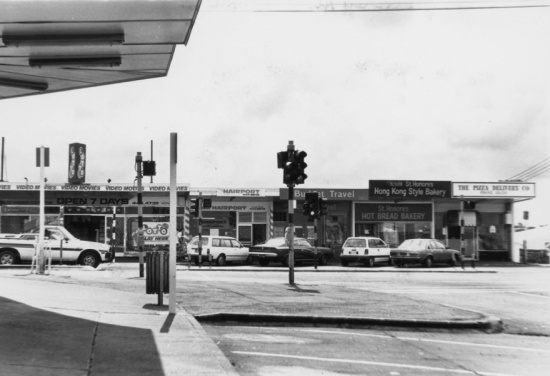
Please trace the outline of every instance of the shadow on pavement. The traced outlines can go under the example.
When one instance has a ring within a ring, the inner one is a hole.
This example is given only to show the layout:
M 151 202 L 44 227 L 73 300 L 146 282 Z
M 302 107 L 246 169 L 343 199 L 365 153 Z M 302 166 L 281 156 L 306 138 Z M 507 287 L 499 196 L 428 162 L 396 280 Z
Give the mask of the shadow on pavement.
M 108 375 L 112 374 L 139 375 L 163 375 L 164 373 L 155 340 L 150 330 L 106 324 L 96 321 L 77 318 L 39 309 L 8 299 L 0 297 L 0 374 L 14 376 L 23 375 Z

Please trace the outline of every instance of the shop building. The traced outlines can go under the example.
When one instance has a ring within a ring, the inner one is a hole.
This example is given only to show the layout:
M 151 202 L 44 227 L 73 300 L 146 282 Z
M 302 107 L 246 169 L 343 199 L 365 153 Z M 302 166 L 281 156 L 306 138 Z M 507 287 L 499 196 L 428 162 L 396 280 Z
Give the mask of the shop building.
M 247 246 L 257 244 L 270 238 L 283 236 L 288 223 L 289 202 L 295 205 L 293 220 L 297 236 L 304 237 L 317 244 L 330 247 L 338 255 L 346 238 L 352 236 L 379 236 L 394 248 L 407 238 L 432 237 L 443 240 L 449 247 L 460 250 L 463 246 L 466 256 L 482 260 L 510 260 L 519 262 L 519 255 L 513 249 L 513 202 L 535 198 L 535 184 L 518 182 L 474 182 L 371 180 L 367 189 L 294 188 L 294 202 L 289 200 L 287 188 L 190 188 L 189 184 L 177 184 L 177 226 L 187 240 L 198 234 L 199 220 L 190 214 L 190 199 L 201 198 L 210 199 L 212 206 L 202 210 L 202 235 L 231 235 Z M 136 186 L 119 184 L 47 184 L 45 188 L 45 207 L 46 223 L 61 223 L 79 239 L 110 243 L 114 245 L 118 255 L 136 252 L 138 207 Z M 38 225 L 39 207 L 39 185 L 10 183 L 1 183 L 0 188 L 0 233 L 17 233 L 29 231 Z M 143 184 L 143 215 L 146 248 L 168 243 L 169 219 L 169 184 Z M 316 192 L 327 201 L 327 215 L 315 221 L 309 221 L 301 209 L 307 192 Z

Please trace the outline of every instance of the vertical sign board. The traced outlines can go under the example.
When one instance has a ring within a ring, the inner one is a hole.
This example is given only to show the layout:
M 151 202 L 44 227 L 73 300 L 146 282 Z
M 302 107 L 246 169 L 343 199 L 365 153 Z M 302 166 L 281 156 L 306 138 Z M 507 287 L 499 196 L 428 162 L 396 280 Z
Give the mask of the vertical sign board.
M 86 145 L 78 143 L 73 143 L 69 145 L 69 160 L 68 179 L 69 183 L 74 184 L 81 184 L 85 182 L 86 160 Z
M 49 147 L 45 147 L 44 150 L 44 162 L 43 166 L 45 167 L 49 167 L 49 155 L 50 155 L 49 151 Z M 36 167 L 41 167 L 41 148 L 36 148 Z

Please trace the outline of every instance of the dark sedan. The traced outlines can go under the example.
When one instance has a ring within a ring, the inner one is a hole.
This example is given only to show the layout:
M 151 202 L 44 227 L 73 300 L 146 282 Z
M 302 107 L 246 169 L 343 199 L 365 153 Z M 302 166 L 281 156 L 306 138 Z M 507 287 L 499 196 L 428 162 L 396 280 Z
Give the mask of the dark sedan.
M 267 266 L 271 262 L 280 262 L 287 267 L 289 263 L 289 253 L 290 249 L 284 237 L 270 239 L 263 243 L 249 248 L 249 255 L 254 259 L 258 259 L 261 266 Z M 294 247 L 294 259 L 296 263 L 307 262 L 313 262 L 316 258 L 318 265 L 326 265 L 333 256 L 332 249 L 324 247 L 314 247 L 305 238 L 294 238 L 293 249 Z
M 459 251 L 450 248 L 440 241 L 436 239 L 407 239 L 396 249 L 392 249 L 390 253 L 391 259 L 393 264 L 399 267 L 407 264 L 420 263 L 425 267 L 431 268 L 432 264 L 443 263 L 454 266 L 462 259 Z

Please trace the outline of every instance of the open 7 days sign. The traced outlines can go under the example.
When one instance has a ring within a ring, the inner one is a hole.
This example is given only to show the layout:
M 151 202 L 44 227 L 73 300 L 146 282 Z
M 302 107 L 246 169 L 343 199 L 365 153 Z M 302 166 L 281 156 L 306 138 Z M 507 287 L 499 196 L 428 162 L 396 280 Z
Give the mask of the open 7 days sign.
M 457 198 L 462 197 L 472 197 L 495 198 L 535 198 L 535 183 L 498 182 L 494 183 L 480 182 L 453 182 L 452 189 L 453 193 L 453 197 Z

